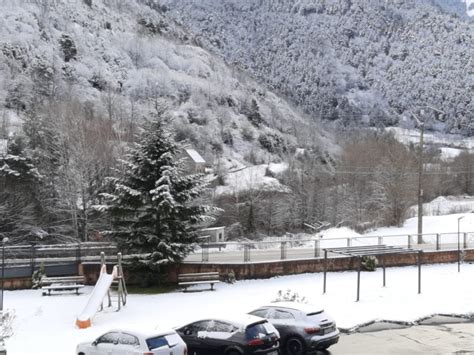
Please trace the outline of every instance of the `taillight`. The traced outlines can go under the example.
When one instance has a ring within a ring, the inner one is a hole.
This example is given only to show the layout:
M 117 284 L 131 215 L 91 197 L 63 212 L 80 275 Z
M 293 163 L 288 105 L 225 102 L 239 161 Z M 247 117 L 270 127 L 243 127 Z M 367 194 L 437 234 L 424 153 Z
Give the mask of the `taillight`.
M 151 352 L 147 352 L 143 353 L 143 355 L 153 355 L 153 353 Z
M 265 342 L 261 339 L 253 339 L 247 342 L 249 343 L 246 343 L 250 346 L 257 346 L 265 344 L 263 343 Z
M 305 330 L 304 331 L 308 334 L 315 334 L 319 333 L 320 329 L 321 328 L 315 327 L 307 327 L 303 329 Z

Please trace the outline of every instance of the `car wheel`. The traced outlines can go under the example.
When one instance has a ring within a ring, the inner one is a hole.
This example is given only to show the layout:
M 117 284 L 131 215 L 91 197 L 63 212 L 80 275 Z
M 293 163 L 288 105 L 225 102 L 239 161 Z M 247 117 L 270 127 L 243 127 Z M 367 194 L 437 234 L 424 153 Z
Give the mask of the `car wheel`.
M 286 340 L 285 345 L 285 350 L 287 355 L 301 355 L 306 354 L 306 347 L 304 343 L 300 338 L 295 337 L 291 337 Z

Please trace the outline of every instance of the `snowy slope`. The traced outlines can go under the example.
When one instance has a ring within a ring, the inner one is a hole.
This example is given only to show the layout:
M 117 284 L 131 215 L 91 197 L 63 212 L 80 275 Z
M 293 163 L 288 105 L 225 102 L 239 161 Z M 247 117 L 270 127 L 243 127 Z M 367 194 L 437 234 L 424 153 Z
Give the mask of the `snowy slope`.
M 138 123 L 161 110 L 172 116 L 177 138 L 186 141 L 200 152 L 210 164 L 218 156 L 236 155 L 244 162 L 252 151 L 253 161 L 261 162 L 276 159 L 279 153 L 263 146 L 261 136 L 274 138 L 282 143 L 281 150 L 290 150 L 299 144 L 320 146 L 323 151 L 332 145 L 330 137 L 311 120 L 281 98 L 201 48 L 195 38 L 171 18 L 157 2 L 96 0 L 90 1 L 67 1 L 35 2 L 23 0 L 2 2 L 0 14 L 0 117 L 7 117 L 12 125 L 20 122 L 27 114 L 39 113 L 47 109 L 37 103 L 79 101 L 88 115 L 109 117 L 117 131 Z
M 267 169 L 272 173 L 277 174 L 287 169 L 287 165 L 283 163 L 278 164 L 265 164 L 241 168 L 235 171 L 229 171 L 225 178 L 225 186 L 218 186 L 216 189 L 216 195 L 227 194 L 232 194 L 244 191 L 256 190 L 261 191 L 270 191 L 289 192 L 288 187 L 284 186 L 275 178 L 267 175 Z
M 453 133 L 460 132 L 469 136 L 474 107 L 472 97 L 472 64 L 470 60 L 474 56 L 472 23 L 466 18 L 457 15 L 457 11 L 463 11 L 461 0 L 413 0 L 409 1 L 347 0 L 324 1 L 302 0 L 259 1 L 249 0 L 163 0 L 169 7 L 169 12 L 192 30 L 205 46 L 285 95 L 314 116 L 346 126 L 395 126 L 404 117 L 411 117 L 410 111 L 428 105 L 442 109 L 446 114 L 436 129 Z M 440 119 L 432 112 L 428 112 L 429 120 Z

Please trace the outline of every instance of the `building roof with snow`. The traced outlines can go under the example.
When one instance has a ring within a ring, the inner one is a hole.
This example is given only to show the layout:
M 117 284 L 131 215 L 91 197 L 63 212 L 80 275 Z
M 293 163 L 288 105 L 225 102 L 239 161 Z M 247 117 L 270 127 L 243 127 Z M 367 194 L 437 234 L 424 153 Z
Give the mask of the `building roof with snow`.
M 194 163 L 205 163 L 205 161 L 204 159 L 196 150 L 192 149 L 185 149 L 185 151 L 189 157 L 193 160 Z

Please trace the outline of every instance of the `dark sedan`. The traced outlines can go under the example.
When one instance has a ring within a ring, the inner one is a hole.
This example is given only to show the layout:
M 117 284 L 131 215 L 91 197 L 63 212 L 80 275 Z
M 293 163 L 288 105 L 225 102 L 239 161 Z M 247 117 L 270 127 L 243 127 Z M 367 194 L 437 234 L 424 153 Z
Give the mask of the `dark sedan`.
M 209 319 L 197 321 L 176 329 L 177 332 L 182 338 L 187 345 L 189 355 L 245 355 L 249 354 L 264 355 L 279 355 L 279 334 L 275 327 L 266 320 L 250 315 L 245 315 L 237 319 L 228 320 L 216 319 Z

